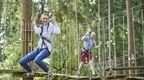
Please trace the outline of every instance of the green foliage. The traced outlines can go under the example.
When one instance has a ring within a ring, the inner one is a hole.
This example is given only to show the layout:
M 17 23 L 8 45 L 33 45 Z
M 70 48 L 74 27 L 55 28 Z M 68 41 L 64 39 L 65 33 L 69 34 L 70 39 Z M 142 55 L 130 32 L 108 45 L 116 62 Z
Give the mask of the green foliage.
M 3 15 L 3 17 L 6 23 L 3 24 L 7 24 L 6 27 L 7 27 L 6 36 L 7 36 L 6 39 L 7 39 L 5 44 L 4 45 L 4 51 L 3 49 L 5 56 L 6 54 L 6 58 L 3 63 L 4 63 L 5 68 L 10 68 L 12 69 L 13 67 L 17 67 L 18 65 L 19 58 L 21 57 L 20 52 L 21 54 L 20 48 L 21 48 L 20 46 L 21 44 L 19 40 L 20 40 L 21 32 L 20 34 L 21 20 L 21 16 L 20 14 L 21 10 L 20 12 L 21 8 L 18 6 L 20 6 L 19 2 L 14 3 L 16 4 L 10 3 L 4 3 L 4 13 L 2 13 L 6 15 Z M 4 17 L 6 16 L 7 18 Z

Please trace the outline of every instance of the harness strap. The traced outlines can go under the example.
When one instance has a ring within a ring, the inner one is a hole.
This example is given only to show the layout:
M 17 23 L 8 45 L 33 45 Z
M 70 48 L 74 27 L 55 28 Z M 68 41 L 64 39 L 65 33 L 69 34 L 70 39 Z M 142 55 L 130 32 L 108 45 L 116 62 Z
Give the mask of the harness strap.
M 45 44 L 44 40 L 50 43 L 52 42 L 48 39 L 42 36 L 43 31 L 43 27 L 41 25 L 41 31 L 40 36 L 42 40 L 42 44 L 46 45 L 46 42 Z M 49 24 L 48 22 L 48 26 L 47 29 L 48 31 Z
M 86 52 L 90 52 L 90 50 L 88 50 L 83 47 L 83 48 Z

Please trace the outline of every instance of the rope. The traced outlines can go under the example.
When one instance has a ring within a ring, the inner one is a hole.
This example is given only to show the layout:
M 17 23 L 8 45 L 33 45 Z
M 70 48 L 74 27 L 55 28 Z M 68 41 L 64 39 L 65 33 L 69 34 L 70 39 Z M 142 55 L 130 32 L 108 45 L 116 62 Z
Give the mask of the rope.
M 135 35 L 135 30 L 134 26 L 135 28 L 134 21 L 135 20 L 132 20 L 132 24 L 133 32 L 133 41 L 134 47 L 134 51 L 131 55 L 132 61 L 134 58 L 134 66 L 136 66 L 136 46 L 135 42 L 136 44 Z M 132 8 L 132 19 L 134 19 L 134 10 Z M 137 70 L 133 70 L 135 71 L 133 72 L 137 74 Z
M 98 28 L 97 26 L 98 30 L 97 29 L 98 33 L 98 41 L 100 44 L 100 25 L 101 27 L 100 23 L 101 23 L 100 19 L 98 21 Z M 99 61 L 98 62 L 100 65 L 101 61 L 101 55 L 99 54 L 101 54 L 100 50 L 102 49 L 98 48 L 98 57 Z M 100 4 L 100 0 L 98 0 L 98 18 L 100 18 Z
M 69 54 L 68 45 L 70 43 L 67 43 L 66 46 L 66 57 L 67 55 L 66 59 L 67 57 L 66 64 L 66 68 L 65 72 L 66 70 L 65 74 L 68 75 L 69 72 L 68 71 L 69 66 L 68 63 L 68 52 Z M 69 34 L 68 30 L 68 26 L 66 29 L 66 33 Z M 68 40 L 68 39 L 67 38 L 67 40 Z
M 70 67 L 69 65 L 70 71 L 71 72 L 72 72 L 71 68 L 72 70 L 71 61 L 71 55 L 72 57 L 70 50 L 70 42 L 71 44 L 70 39 L 70 31 L 69 26 L 67 30 L 68 34 L 68 47 L 67 45 L 68 49 L 68 55 L 70 52 L 70 56 L 68 56 L 69 63 Z
M 123 16 L 122 20 L 123 28 L 123 38 L 122 36 L 123 40 L 123 53 L 122 51 L 123 55 L 123 67 L 125 67 L 125 51 L 124 53 L 125 49 L 125 44 L 124 37 L 125 31 L 124 30 L 125 26 L 124 22 L 125 24 L 125 18 Z M 123 71 L 123 74 L 125 74 L 125 71 Z
M 110 7 L 111 3 L 110 0 L 108 0 L 108 28 L 109 32 L 108 30 L 109 34 L 108 32 L 109 38 L 109 67 L 113 66 L 111 64 L 111 11 L 110 13 L 111 9 L 110 10 L 111 6 Z
M 77 45 L 76 45 L 78 49 L 77 48 L 78 57 L 77 55 L 78 61 L 77 63 L 78 64 L 79 64 L 80 58 L 79 60 L 80 57 L 79 52 L 80 54 L 79 50 L 80 52 L 79 47 L 80 42 L 79 44 L 78 34 L 78 29 L 77 31 L 78 27 L 77 23 L 78 25 L 77 12 L 77 0 L 75 0 L 75 17 L 76 21 L 75 19 L 76 32 L 76 39 L 77 43 L 76 41 Z M 77 67 L 77 71 L 78 69 L 78 65 L 77 64 Z
M 40 4 L 41 2 L 41 14 L 45 13 L 44 12 L 45 2 L 45 0 L 41 0 Z
M 61 64 L 59 64 L 62 69 L 63 65 L 63 54 L 60 54 L 60 60 L 59 58 L 60 62 L 59 63 Z M 59 52 L 63 52 L 63 47 L 61 46 L 59 46 L 59 50 L 60 48 Z M 60 41 L 62 37 L 62 35 L 60 34 L 58 43 L 62 43 Z M 62 70 L 61 73 L 63 73 Z
M 134 25 L 135 27 L 134 22 L 134 20 L 132 20 L 132 24 L 133 28 L 132 26 L 133 30 L 133 38 L 134 50 L 133 54 L 134 58 L 134 63 L 135 61 L 134 65 L 135 67 L 136 63 L 136 46 L 135 42 L 136 44 L 135 37 L 135 32 Z M 134 19 L 134 10 L 132 10 L 132 19 Z
M 142 40 L 143 44 L 143 57 L 144 55 L 144 35 L 143 37 L 144 31 L 144 18 L 143 20 L 144 16 L 143 17 L 144 12 L 143 9 L 141 14 L 142 26 L 142 38 L 143 42 Z
M 113 24 L 113 28 L 114 34 L 113 32 L 114 38 L 114 59 L 115 69 L 117 66 L 117 58 L 116 49 L 116 45 L 115 36 L 116 38 L 115 29 L 115 15 L 113 13 L 113 20 L 112 18 Z M 115 70 L 115 74 L 116 76 L 116 72 Z
M 102 31 L 103 34 L 101 35 L 105 36 L 103 38 L 103 42 L 107 41 L 106 40 L 105 31 L 106 27 L 105 29 L 105 21 L 104 18 L 102 22 L 103 30 L 102 28 L 103 32 Z M 103 53 L 104 52 L 102 56 L 104 56 L 103 59 L 104 59 L 103 64 L 103 66 L 106 66 L 106 58 L 107 60 L 106 55 L 106 50 L 105 43 L 103 47 L 104 47 Z

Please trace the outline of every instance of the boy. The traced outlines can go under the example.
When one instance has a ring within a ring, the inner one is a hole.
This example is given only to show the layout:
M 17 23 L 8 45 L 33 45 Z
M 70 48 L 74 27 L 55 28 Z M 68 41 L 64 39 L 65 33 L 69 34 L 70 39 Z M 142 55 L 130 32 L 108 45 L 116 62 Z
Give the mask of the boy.
M 93 49 L 96 45 L 95 38 L 96 33 L 95 32 L 91 32 L 91 30 L 90 30 L 80 39 L 85 42 L 83 42 L 83 46 L 80 56 L 80 64 L 79 65 L 77 74 L 80 75 L 80 70 L 83 65 L 84 64 L 85 64 L 89 63 L 92 73 L 92 75 L 95 75 L 94 64 L 92 56 L 92 51 L 91 53 L 92 47 Z

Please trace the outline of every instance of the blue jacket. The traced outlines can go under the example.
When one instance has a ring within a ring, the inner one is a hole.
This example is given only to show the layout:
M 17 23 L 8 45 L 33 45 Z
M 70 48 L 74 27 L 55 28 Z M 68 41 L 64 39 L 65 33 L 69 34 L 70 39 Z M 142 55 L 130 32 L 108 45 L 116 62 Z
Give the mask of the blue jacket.
M 80 39 L 84 41 L 83 43 L 83 47 L 84 49 L 89 51 L 94 47 L 96 46 L 96 42 L 92 37 L 91 39 L 91 34 L 92 33 L 88 32 Z

